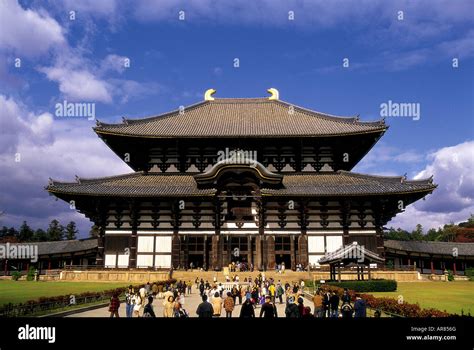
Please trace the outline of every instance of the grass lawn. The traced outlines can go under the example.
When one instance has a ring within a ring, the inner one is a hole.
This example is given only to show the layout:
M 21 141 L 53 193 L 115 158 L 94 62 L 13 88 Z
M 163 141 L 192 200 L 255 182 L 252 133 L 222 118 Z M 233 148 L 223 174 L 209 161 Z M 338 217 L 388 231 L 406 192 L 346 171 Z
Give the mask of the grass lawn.
M 379 297 L 385 296 L 397 299 L 399 295 L 403 296 L 405 302 L 410 303 L 418 303 L 423 308 L 434 308 L 451 313 L 461 314 L 462 309 L 465 315 L 470 312 L 474 316 L 474 282 L 455 281 L 457 282 L 398 282 L 398 287 L 396 292 L 387 292 L 367 293 Z
M 0 280 L 0 305 L 10 303 L 14 303 L 14 304 L 37 299 L 41 297 L 46 297 L 63 295 L 78 294 L 84 292 L 90 292 L 107 290 L 122 287 L 128 286 L 129 284 L 121 282 L 122 283 L 98 282 L 79 282 L 57 281 L 41 281 L 37 282 L 31 281 L 22 281 Z

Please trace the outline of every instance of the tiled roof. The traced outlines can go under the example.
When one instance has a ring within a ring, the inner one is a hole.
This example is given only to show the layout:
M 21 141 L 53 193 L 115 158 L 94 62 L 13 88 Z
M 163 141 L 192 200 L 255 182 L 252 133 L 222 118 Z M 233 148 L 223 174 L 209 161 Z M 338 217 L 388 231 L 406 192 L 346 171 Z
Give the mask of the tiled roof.
M 384 246 L 386 249 L 390 249 L 408 252 L 417 253 L 422 253 L 444 255 L 453 256 L 454 249 L 456 248 L 458 256 L 474 256 L 474 243 L 445 242 L 417 241 L 408 241 L 388 240 L 384 240 Z
M 98 242 L 96 238 L 91 238 L 93 239 L 73 240 L 56 241 L 40 242 L 30 242 L 27 244 L 34 244 L 38 246 L 38 255 L 60 254 L 67 253 L 79 252 L 98 248 Z M 26 244 L 25 242 L 21 244 Z
M 223 98 L 210 101 L 204 101 L 185 108 L 183 114 L 178 110 L 149 118 L 133 120 L 125 118 L 121 124 L 108 124 L 100 122 L 94 129 L 98 134 L 105 134 L 159 138 L 180 137 L 263 137 L 279 136 L 283 137 L 306 136 L 331 136 L 381 132 L 385 131 L 387 127 L 383 121 L 369 122 L 362 122 L 356 117 L 338 117 L 302 108 L 280 100 L 270 100 L 266 98 Z
M 342 246 L 334 252 L 328 253 L 319 260 L 319 264 L 330 264 L 343 261 L 353 260 L 357 261 L 363 258 L 364 262 L 368 262 L 383 263 L 385 260 L 377 254 L 367 249 L 363 246 L 360 245 L 356 242 L 352 242 L 354 243 L 344 246 Z
M 263 195 L 331 196 L 394 194 L 417 192 L 430 192 L 436 187 L 430 179 L 413 181 L 404 180 L 403 177 L 384 177 L 359 174 L 343 171 L 331 173 L 297 173 L 285 174 L 283 178 L 283 189 L 261 189 Z M 112 196 L 143 197 L 158 196 L 171 197 L 179 195 L 186 196 L 193 196 L 212 195 L 217 191 L 213 189 L 199 189 L 193 175 L 178 173 L 149 173 L 138 172 L 129 174 L 95 179 L 80 179 L 76 182 L 68 183 L 53 181 L 46 188 L 49 192 L 54 193 L 100 196 Z

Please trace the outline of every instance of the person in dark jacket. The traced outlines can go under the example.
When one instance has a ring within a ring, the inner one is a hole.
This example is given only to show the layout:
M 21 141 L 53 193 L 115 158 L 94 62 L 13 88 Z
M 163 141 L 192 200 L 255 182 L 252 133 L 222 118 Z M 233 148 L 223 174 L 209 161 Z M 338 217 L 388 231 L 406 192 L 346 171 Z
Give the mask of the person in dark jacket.
M 343 304 L 345 303 L 349 303 L 349 304 L 351 303 L 351 299 L 347 288 L 345 288 L 341 300 Z
M 330 310 L 330 297 L 329 293 L 323 293 L 323 297 L 322 306 L 323 304 L 322 317 L 324 318 L 330 316 L 329 312 Z
M 360 295 L 356 295 L 356 300 L 354 304 L 354 308 L 355 312 L 354 316 L 355 318 L 366 317 L 366 304 L 364 300 L 362 299 L 361 299 Z
M 214 310 L 212 304 L 207 301 L 207 295 L 204 294 L 202 297 L 202 302 L 198 307 L 196 311 L 197 314 L 199 318 L 212 318 Z
M 201 282 L 199 286 L 199 289 L 201 297 L 203 296 L 205 288 L 204 282 L 201 279 Z
M 298 318 L 300 317 L 300 313 L 298 307 L 294 302 L 294 296 L 293 298 L 292 296 L 288 298 L 287 304 L 285 310 L 285 314 L 287 318 Z
M 260 319 L 263 315 L 264 318 L 276 318 L 278 317 L 277 313 L 277 309 L 275 305 L 271 302 L 271 298 L 270 296 L 266 296 L 265 298 L 265 302 L 262 306 L 260 313 Z
M 339 296 L 334 292 L 332 292 L 332 294 L 330 298 L 330 305 L 331 313 L 330 311 L 331 316 L 336 318 L 338 317 L 339 307 Z
M 110 315 L 111 318 L 115 316 L 115 317 L 119 318 L 119 312 L 118 312 L 120 305 L 120 301 L 117 293 L 114 293 L 110 301 L 109 309 Z
M 247 297 L 245 301 L 242 305 L 240 313 L 240 318 L 253 318 L 255 317 L 255 313 L 254 308 L 250 299 L 250 298 Z
M 352 318 L 352 315 L 354 311 L 353 308 L 350 303 L 345 302 L 345 303 L 342 304 L 341 309 L 342 318 Z
M 153 301 L 153 297 L 151 296 L 149 296 L 147 305 L 145 305 L 143 313 L 143 317 L 151 317 L 155 318 L 156 317 L 152 306 Z
M 298 305 L 299 317 L 303 317 L 303 316 L 305 312 L 304 307 L 305 309 L 304 302 L 304 301 L 302 297 L 299 297 L 298 300 Z

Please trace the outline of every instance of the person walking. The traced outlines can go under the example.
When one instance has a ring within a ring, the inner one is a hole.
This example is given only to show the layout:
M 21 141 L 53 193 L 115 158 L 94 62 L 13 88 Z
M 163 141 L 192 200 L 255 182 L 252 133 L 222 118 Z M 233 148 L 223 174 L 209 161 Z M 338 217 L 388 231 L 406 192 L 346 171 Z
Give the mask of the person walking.
M 222 308 L 222 299 L 220 296 L 219 292 L 215 292 L 215 293 L 212 299 L 213 313 L 213 317 L 219 317 L 221 316 Z
M 111 299 L 110 300 L 109 310 L 110 314 L 110 318 L 117 317 L 115 318 L 119 318 L 119 313 L 120 301 L 117 293 L 114 293 Z
M 277 288 L 277 291 L 276 292 L 279 299 L 280 304 L 283 304 L 283 300 L 284 290 L 281 284 L 279 284 Z
M 174 305 L 175 300 L 173 296 L 168 296 L 168 298 L 164 300 L 163 305 L 164 306 L 163 313 L 163 317 L 168 318 L 169 318 L 173 317 L 173 313 Z
M 277 309 L 272 300 L 271 296 L 266 295 L 268 296 L 265 297 L 265 302 L 262 306 L 260 313 L 260 318 L 270 318 L 276 318 L 278 317 L 277 313 Z
M 330 298 L 330 309 L 331 317 L 335 317 L 336 318 L 338 317 L 339 301 L 339 296 L 334 292 L 332 292 L 332 294 Z
M 131 284 L 128 288 L 127 292 L 125 294 L 126 312 L 126 316 L 127 318 L 131 318 L 133 314 L 133 304 L 132 300 L 134 295 L 134 290 Z
M 133 315 L 137 317 L 141 316 L 140 315 L 140 311 L 142 307 L 142 301 L 140 296 L 138 292 L 136 292 L 132 300 L 133 306 Z
M 344 304 L 345 303 L 349 303 L 350 305 L 351 300 L 350 296 L 348 292 L 348 289 L 346 288 L 344 288 L 344 290 L 343 294 L 341 298 L 342 303 Z
M 341 312 L 342 318 L 352 318 L 352 315 L 354 311 L 353 308 L 350 303 L 346 302 L 344 302 L 341 307 Z
M 144 309 L 142 318 L 143 317 L 151 317 L 155 318 L 156 316 L 154 312 L 152 304 L 153 302 L 153 297 L 151 296 L 148 297 L 148 302 Z
M 247 296 L 245 301 L 242 305 L 240 313 L 240 318 L 254 318 L 255 316 L 254 306 L 252 305 L 251 298 Z
M 196 315 L 197 314 L 199 318 L 212 318 L 213 312 L 214 312 L 212 304 L 207 301 L 207 295 L 203 294 L 202 297 L 202 303 L 200 303 L 196 311 Z
M 323 299 L 321 295 L 320 296 L 321 292 L 318 290 L 314 296 L 313 298 L 314 310 L 314 317 L 315 317 L 319 318 L 322 317 L 323 307 Z
M 355 312 L 354 317 L 357 318 L 361 318 L 366 317 L 366 304 L 365 300 L 362 299 L 359 294 L 356 294 L 356 300 L 354 304 L 354 308 Z
M 185 318 L 189 317 L 188 313 L 186 311 L 183 307 L 183 306 L 180 302 L 176 302 L 174 305 L 173 313 L 173 317 L 178 318 Z
M 232 296 L 231 292 L 227 292 L 227 296 L 225 300 L 224 301 L 224 308 L 226 312 L 226 318 L 230 318 L 232 317 L 232 313 L 234 309 L 235 305 L 235 300 Z
M 287 298 L 287 304 L 285 310 L 285 314 L 287 318 L 298 318 L 300 317 L 300 313 L 298 307 L 294 302 L 294 298 L 295 297 L 291 296 Z

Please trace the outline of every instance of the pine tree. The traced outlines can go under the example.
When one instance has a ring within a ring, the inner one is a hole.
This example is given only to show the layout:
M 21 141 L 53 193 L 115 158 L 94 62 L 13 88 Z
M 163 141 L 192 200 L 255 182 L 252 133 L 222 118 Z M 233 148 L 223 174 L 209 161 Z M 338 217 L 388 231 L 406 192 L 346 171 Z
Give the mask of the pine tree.
M 19 241 L 22 242 L 28 242 L 32 241 L 34 236 L 34 232 L 29 226 L 26 221 L 23 221 L 23 223 L 20 228 L 19 233 Z
M 48 236 L 47 232 L 42 229 L 37 229 L 34 234 L 33 240 L 36 241 L 41 242 L 48 241 Z
M 74 240 L 76 239 L 76 235 L 78 232 L 76 225 L 74 221 L 71 221 L 66 227 L 66 240 Z
M 55 219 L 53 219 L 49 225 L 47 232 L 48 241 L 59 241 L 64 239 L 64 227 Z
M 99 233 L 99 227 L 97 225 L 93 225 L 91 228 L 89 233 L 90 237 L 98 237 Z

